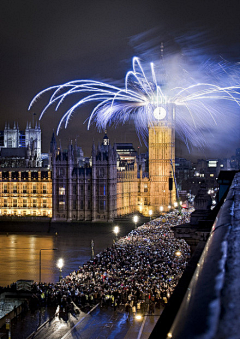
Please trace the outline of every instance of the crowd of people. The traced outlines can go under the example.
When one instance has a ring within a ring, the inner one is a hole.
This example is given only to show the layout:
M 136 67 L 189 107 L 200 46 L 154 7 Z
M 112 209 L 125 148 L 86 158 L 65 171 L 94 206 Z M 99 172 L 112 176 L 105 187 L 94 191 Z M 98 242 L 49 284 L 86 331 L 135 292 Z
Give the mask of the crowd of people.
M 31 301 L 34 305 L 37 301 L 43 305 L 59 305 L 63 308 L 71 304 L 72 301 L 81 308 L 87 305 L 93 305 L 99 303 L 101 307 L 107 307 L 111 306 L 115 309 L 121 305 L 125 305 L 128 313 L 132 310 L 133 314 L 139 310 L 153 312 L 155 306 L 160 307 L 160 303 L 166 303 L 174 290 L 186 266 L 187 262 L 190 257 L 190 248 L 184 240 L 174 238 L 172 227 L 179 224 L 189 222 L 189 213 L 179 215 L 173 212 L 146 223 L 133 230 L 126 236 L 121 238 L 117 241 L 109 248 L 98 254 L 91 260 L 64 278 L 58 284 L 49 284 L 35 283 L 33 286 L 34 296 Z

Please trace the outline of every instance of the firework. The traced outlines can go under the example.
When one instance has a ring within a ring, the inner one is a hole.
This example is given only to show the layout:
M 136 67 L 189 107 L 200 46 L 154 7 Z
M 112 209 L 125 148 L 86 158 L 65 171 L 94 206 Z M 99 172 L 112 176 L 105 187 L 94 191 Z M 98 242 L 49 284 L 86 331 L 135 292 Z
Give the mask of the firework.
M 239 108 L 240 100 L 240 87 L 236 73 L 226 62 L 214 63 L 209 62 L 197 72 L 202 76 L 197 76 L 191 69 L 187 70 L 179 61 L 175 59 L 175 67 L 169 61 L 164 64 L 165 69 L 164 77 L 162 71 L 158 73 L 154 64 L 150 62 L 149 71 L 145 72 L 139 58 L 134 57 L 132 61 L 132 70 L 125 75 L 125 84 L 122 88 L 99 81 L 89 80 L 83 80 L 71 81 L 64 84 L 50 87 L 44 90 L 35 96 L 30 104 L 29 109 L 42 94 L 49 91 L 53 91 L 48 103 L 40 115 L 40 120 L 50 106 L 55 105 L 55 110 L 59 109 L 65 98 L 74 95 L 80 94 L 84 96 L 78 101 L 62 116 L 57 129 L 57 135 L 64 124 L 66 128 L 73 113 L 86 103 L 95 102 L 97 103 L 89 117 L 88 130 L 93 122 L 99 129 L 114 125 L 123 124 L 130 120 L 134 122 L 136 130 L 139 136 L 146 136 L 149 127 L 156 122 L 165 118 L 167 104 L 173 104 L 176 108 L 176 119 L 175 124 L 177 133 L 187 145 L 191 143 L 195 146 L 202 146 L 206 140 L 203 132 L 211 132 L 214 125 L 219 127 L 219 120 L 221 124 L 226 117 L 228 110 L 232 114 Z M 176 72 L 176 64 L 181 71 Z M 172 70 L 168 73 L 168 67 Z

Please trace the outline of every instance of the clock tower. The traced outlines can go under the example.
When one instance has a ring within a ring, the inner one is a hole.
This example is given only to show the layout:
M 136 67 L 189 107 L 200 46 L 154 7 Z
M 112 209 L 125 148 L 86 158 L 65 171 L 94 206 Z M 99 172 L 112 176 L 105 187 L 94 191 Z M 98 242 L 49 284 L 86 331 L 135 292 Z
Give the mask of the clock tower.
M 159 214 L 161 210 L 168 211 L 170 205 L 172 207 L 176 199 L 176 193 L 174 181 L 175 161 L 175 106 L 172 104 L 163 104 L 155 109 L 153 115 L 154 115 L 153 119 L 149 125 L 149 169 L 150 193 L 149 210 L 152 210 L 153 214 Z

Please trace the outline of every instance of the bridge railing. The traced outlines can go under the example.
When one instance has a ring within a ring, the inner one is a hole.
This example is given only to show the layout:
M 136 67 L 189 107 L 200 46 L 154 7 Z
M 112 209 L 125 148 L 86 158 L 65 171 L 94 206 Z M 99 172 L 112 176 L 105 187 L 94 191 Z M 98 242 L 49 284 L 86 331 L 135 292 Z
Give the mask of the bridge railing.
M 239 319 L 240 315 L 240 307 L 232 307 L 238 314 L 234 314 L 234 311 L 227 308 L 228 303 L 233 305 L 238 304 L 240 300 L 229 300 L 229 290 L 228 285 L 232 284 L 234 277 L 240 277 L 240 254 L 238 264 L 230 264 L 233 255 L 232 247 L 240 248 L 240 211 L 238 211 L 240 204 L 240 174 L 238 173 L 234 178 L 225 201 L 221 208 L 213 225 L 210 236 L 202 254 L 176 317 L 166 338 L 187 339 L 213 339 L 220 338 L 219 334 L 221 331 L 221 339 L 230 338 L 229 331 L 233 330 L 234 325 L 231 320 L 228 326 L 229 319 L 235 318 Z M 232 312 L 231 316 L 226 316 L 227 312 Z M 226 329 L 224 335 L 223 331 L 224 326 Z M 225 324 L 220 324 L 225 320 Z M 235 326 L 239 327 L 237 322 Z M 239 255 L 236 252 L 235 256 Z

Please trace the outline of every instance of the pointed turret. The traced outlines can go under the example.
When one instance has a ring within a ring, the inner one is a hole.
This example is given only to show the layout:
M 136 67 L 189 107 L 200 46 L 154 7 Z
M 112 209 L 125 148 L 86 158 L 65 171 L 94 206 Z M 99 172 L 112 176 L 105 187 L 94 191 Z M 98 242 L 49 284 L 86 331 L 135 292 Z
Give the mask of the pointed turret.
M 56 141 L 54 131 L 53 129 L 53 132 L 50 144 L 50 153 L 54 153 L 57 147 L 56 145 Z
M 109 145 L 109 139 L 107 135 L 107 130 L 105 130 L 105 134 L 103 138 L 103 143 L 101 144 L 105 146 Z

